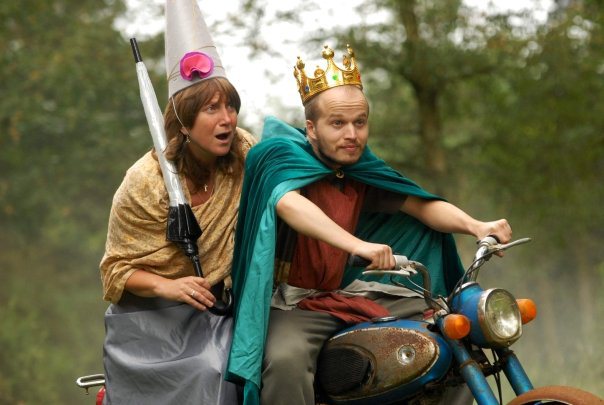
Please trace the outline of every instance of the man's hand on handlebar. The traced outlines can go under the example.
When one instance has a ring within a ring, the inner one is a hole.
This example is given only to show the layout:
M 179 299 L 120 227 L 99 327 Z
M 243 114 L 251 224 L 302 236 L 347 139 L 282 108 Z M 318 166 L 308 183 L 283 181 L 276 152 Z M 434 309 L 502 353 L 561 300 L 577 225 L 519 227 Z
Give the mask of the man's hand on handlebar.
M 500 219 L 500 220 L 488 222 L 481 222 L 477 230 L 475 235 L 478 241 L 488 236 L 492 236 L 496 238 L 499 242 L 503 244 L 507 243 L 511 240 L 512 236 L 512 231 L 511 227 L 506 219 Z M 500 251 L 495 253 L 495 255 L 502 257 L 504 252 Z
M 371 263 L 365 268 L 369 270 L 380 269 L 392 269 L 395 265 L 392 249 L 387 245 L 373 243 L 362 241 L 351 253 L 352 255 L 356 255 L 371 261 Z

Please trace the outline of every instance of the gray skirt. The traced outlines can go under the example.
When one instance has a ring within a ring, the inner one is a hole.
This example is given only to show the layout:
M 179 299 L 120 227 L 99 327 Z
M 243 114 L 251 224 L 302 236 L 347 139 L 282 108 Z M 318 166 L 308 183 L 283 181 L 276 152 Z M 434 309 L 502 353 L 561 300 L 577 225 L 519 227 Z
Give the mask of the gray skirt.
M 213 315 L 207 311 L 201 312 L 186 304 L 155 298 L 142 298 L 126 292 L 120 303 L 110 305 L 105 314 L 106 339 L 104 345 L 104 365 L 106 380 L 106 392 L 104 404 L 237 404 L 237 386 L 223 379 L 232 335 L 232 318 Z

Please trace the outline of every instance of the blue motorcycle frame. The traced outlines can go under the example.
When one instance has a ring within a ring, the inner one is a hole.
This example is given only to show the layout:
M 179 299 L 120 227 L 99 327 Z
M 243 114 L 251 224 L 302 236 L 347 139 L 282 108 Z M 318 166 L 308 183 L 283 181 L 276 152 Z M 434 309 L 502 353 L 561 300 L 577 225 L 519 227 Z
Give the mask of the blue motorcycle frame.
M 517 397 L 509 404 L 539 403 L 551 401 L 576 405 L 604 403 L 601 399 L 587 392 L 571 387 L 554 386 L 535 389 L 517 357 L 509 348 L 522 335 L 522 324 L 531 321 L 537 313 L 533 303 L 523 299 L 522 308 L 512 294 L 502 289 L 484 290 L 476 281 L 479 269 L 494 254 L 531 240 L 527 238 L 503 245 L 491 236 L 480 241 L 474 260 L 449 297 L 439 302 L 430 295 L 430 275 L 421 263 L 411 261 L 403 256 L 395 256 L 398 267 L 394 270 L 372 270 L 364 273 L 408 277 L 420 272 L 423 279 L 423 289 L 413 289 L 422 294 L 431 310 L 424 321 L 398 319 L 394 317 L 380 318 L 344 329 L 328 340 L 322 349 L 317 368 L 317 381 L 326 402 L 338 405 L 355 405 L 405 403 L 416 400 L 430 392 L 442 392 L 446 387 L 467 384 L 477 405 L 499 405 L 501 392 L 495 395 L 486 378 L 495 374 L 499 383 L 499 373 L 503 372 Z M 492 349 L 494 361 L 488 361 L 483 349 Z M 355 266 L 367 265 L 362 259 L 352 258 Z M 462 332 L 450 328 L 458 321 Z M 392 279 L 394 284 L 401 284 Z

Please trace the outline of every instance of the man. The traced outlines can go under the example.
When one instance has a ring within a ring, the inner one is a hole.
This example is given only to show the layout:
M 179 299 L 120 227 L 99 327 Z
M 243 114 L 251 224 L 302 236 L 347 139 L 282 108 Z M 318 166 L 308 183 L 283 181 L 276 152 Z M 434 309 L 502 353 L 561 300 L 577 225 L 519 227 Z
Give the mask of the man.
M 431 272 L 434 293 L 443 294 L 449 292 L 460 276 L 461 266 L 450 233 L 470 234 L 479 239 L 494 234 L 504 243 L 510 240 L 511 230 L 506 220 L 482 222 L 471 217 L 458 208 L 428 193 L 387 166 L 366 148 L 369 131 L 368 123 L 369 111 L 352 51 L 344 59 L 345 70 L 334 65 L 332 50 L 326 47 L 322 54 L 328 64 L 326 71 L 317 68 L 314 78 L 306 77 L 300 58 L 294 72 L 307 117 L 305 134 L 274 119 L 265 122 L 264 139 L 248 155 L 240 212 L 233 272 L 237 305 L 234 335 L 227 374 L 232 380 L 245 380 L 245 403 L 257 403 L 259 392 L 262 404 L 315 404 L 314 377 L 317 357 L 324 341 L 346 325 L 389 314 L 412 318 L 420 317 L 426 304 L 407 289 L 381 288 L 382 284 L 357 279 L 360 271 L 346 268 L 347 255 L 354 254 L 371 261 L 368 269 L 388 269 L 394 267 L 393 249 L 427 265 Z

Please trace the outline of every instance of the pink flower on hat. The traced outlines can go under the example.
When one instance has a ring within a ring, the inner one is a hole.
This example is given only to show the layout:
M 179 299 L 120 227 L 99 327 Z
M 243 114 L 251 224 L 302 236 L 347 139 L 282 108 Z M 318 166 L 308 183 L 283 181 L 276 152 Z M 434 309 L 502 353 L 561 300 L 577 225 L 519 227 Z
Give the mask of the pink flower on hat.
M 189 52 L 184 55 L 180 61 L 180 73 L 183 78 L 190 81 L 193 79 L 196 72 L 202 80 L 203 79 L 211 75 L 214 68 L 214 61 L 208 54 L 201 52 Z

